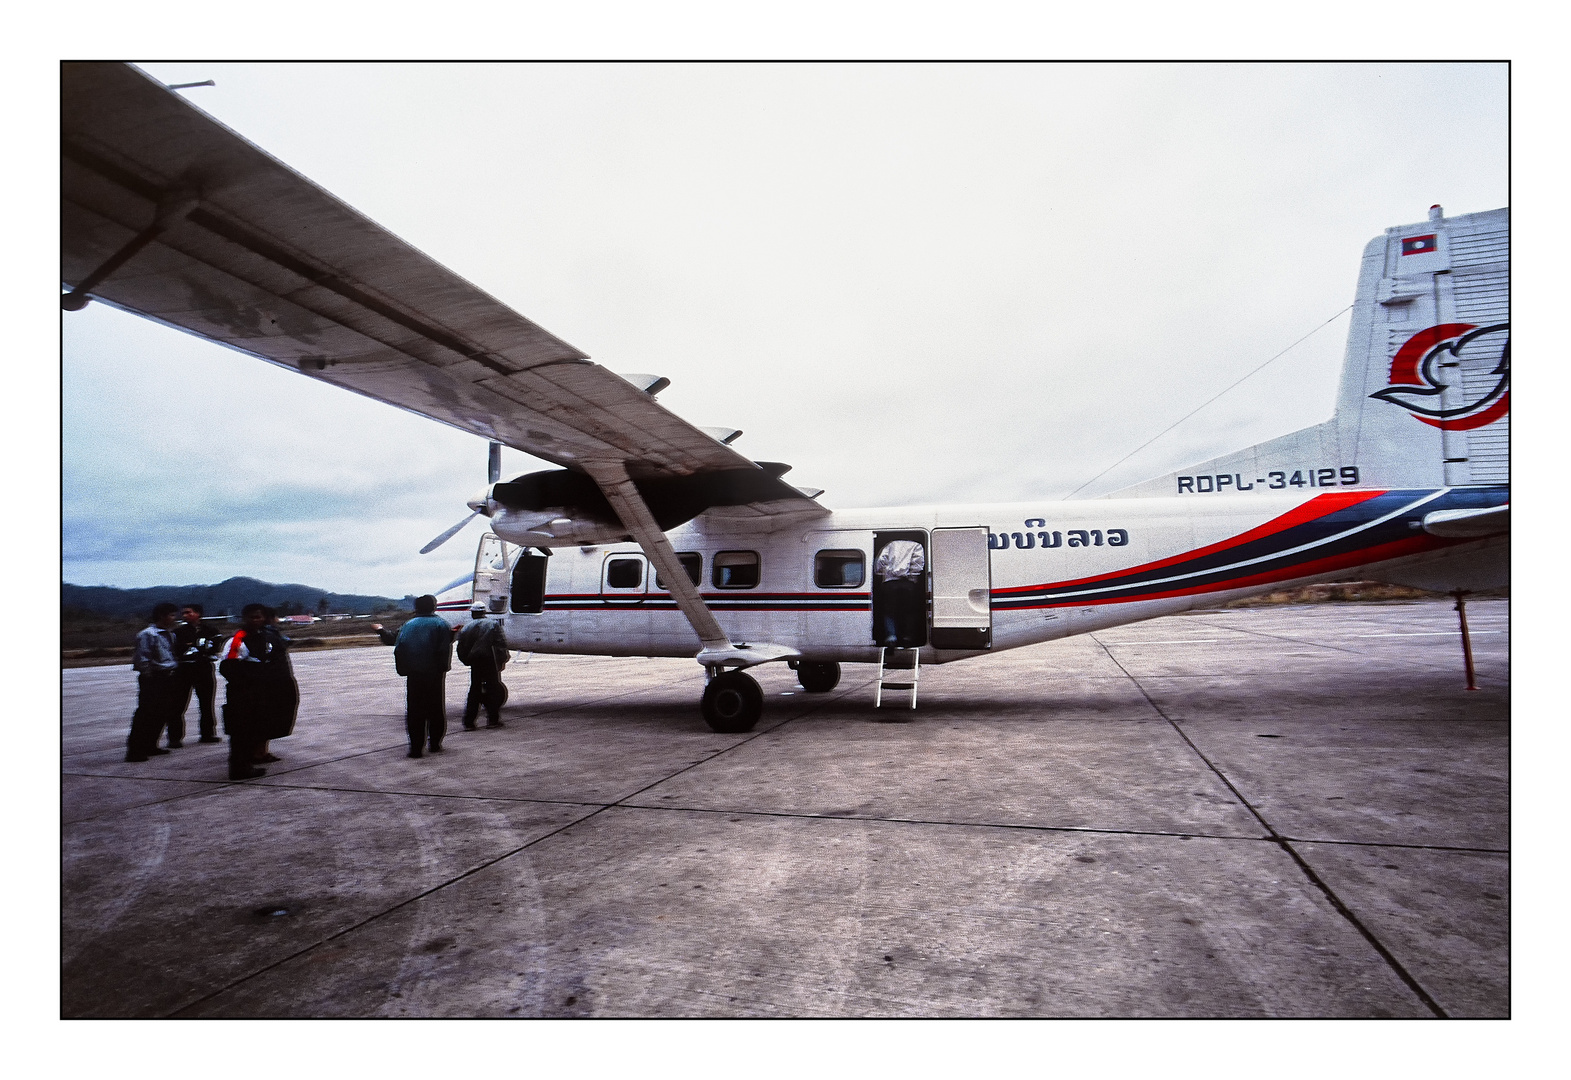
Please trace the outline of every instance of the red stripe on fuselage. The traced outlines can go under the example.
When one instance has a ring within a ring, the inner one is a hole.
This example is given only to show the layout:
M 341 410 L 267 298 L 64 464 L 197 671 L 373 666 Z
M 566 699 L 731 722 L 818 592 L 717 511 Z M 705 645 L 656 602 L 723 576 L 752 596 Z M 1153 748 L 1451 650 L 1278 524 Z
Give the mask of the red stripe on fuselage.
M 1336 570 L 1397 558 L 1467 542 L 1423 536 L 1409 538 L 1260 573 L 1201 585 L 1120 597 L 1048 601 L 1036 604 L 1027 604 L 1006 610 L 1027 610 L 1039 608 L 1074 607 L 1137 602 L 1223 591 L 1320 574 Z
M 1255 528 L 1219 542 L 1163 559 L 1086 578 L 992 590 L 994 596 L 1015 594 L 1089 584 L 1167 567 L 1260 539 L 1386 494 L 1385 490 L 1360 490 L 1322 494 Z

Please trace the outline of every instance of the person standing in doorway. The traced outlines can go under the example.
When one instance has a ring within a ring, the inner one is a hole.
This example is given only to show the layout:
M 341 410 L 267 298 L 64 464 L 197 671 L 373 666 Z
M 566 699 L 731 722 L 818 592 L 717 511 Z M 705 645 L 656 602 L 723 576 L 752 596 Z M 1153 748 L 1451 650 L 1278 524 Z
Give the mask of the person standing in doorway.
M 185 730 L 184 716 L 193 694 L 198 702 L 200 743 L 218 743 L 215 700 L 216 684 L 214 664 L 220 645 L 219 637 L 205 628 L 201 604 L 189 603 L 179 611 L 180 622 L 173 629 L 174 651 L 178 662 L 174 714 L 170 730 L 171 741 L 183 741 Z
M 436 598 L 428 594 L 416 598 L 414 606 L 415 616 L 400 629 L 394 647 L 395 670 L 406 679 L 406 725 L 409 742 L 408 758 L 421 758 L 427 745 L 432 753 L 440 752 L 445 731 L 445 676 L 451 664 L 453 634 L 447 622 L 435 615 Z
M 177 667 L 172 630 L 176 622 L 176 604 L 158 603 L 153 609 L 151 624 L 138 633 L 131 662 L 138 675 L 138 704 L 133 716 L 127 742 L 126 762 L 146 762 L 150 756 L 167 754 L 168 750 L 157 746 L 159 735 L 170 723 L 173 716 Z M 180 741 L 171 727 L 171 745 L 178 748 Z
M 459 633 L 456 648 L 458 659 L 471 668 L 470 686 L 463 717 L 464 730 L 476 730 L 479 711 L 483 705 L 487 714 L 487 727 L 499 728 L 504 726 L 499 717 L 499 711 L 507 696 L 507 690 L 500 678 L 500 672 L 507 662 L 508 650 L 504 627 L 499 621 L 488 618 L 485 605 L 477 601 L 471 608 L 472 621 Z
M 884 546 L 875 562 L 873 570 L 881 614 L 879 644 L 888 647 L 913 648 L 921 639 L 921 629 L 925 614 L 925 552 L 922 545 L 911 540 L 893 540 Z

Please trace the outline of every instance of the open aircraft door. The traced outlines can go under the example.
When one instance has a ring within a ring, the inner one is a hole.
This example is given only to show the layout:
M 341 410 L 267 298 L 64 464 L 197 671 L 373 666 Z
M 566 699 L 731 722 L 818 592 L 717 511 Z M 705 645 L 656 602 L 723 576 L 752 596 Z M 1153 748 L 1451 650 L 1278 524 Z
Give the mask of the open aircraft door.
M 979 650 L 991 648 L 991 592 L 988 530 L 983 527 L 968 528 L 936 528 L 931 531 L 931 562 L 932 616 L 930 642 L 936 649 Z
M 509 592 L 509 546 L 494 534 L 488 532 L 482 536 L 477 551 L 473 595 L 474 600 L 485 604 L 488 612 L 494 614 L 507 611 Z

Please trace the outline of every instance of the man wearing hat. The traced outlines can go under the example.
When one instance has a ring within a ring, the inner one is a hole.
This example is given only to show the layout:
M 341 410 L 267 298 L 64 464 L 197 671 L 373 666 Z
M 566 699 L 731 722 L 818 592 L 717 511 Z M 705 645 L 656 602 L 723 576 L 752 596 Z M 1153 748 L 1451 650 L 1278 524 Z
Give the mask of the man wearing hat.
M 487 727 L 500 728 L 499 710 L 507 697 L 507 690 L 500 678 L 500 671 L 505 666 L 509 653 L 504 627 L 499 621 L 488 618 L 485 605 L 477 600 L 471 607 L 472 620 L 459 634 L 456 651 L 460 661 L 470 667 L 471 681 L 463 718 L 463 726 L 467 731 L 476 729 L 479 712 L 483 704 L 488 718 Z

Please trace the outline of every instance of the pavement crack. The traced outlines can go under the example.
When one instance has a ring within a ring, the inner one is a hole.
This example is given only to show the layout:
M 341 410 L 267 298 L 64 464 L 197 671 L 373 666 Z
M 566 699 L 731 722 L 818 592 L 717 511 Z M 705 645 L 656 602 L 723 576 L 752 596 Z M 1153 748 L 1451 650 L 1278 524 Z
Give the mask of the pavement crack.
M 821 702 L 809 703 L 799 711 L 762 730 L 750 732 L 736 742 L 670 773 L 606 805 L 622 807 L 630 800 L 692 770 L 730 754 L 757 739 L 778 731 L 790 724 L 814 712 L 821 711 L 828 703 L 844 695 L 836 695 Z
M 1320 891 L 1331 905 L 1370 945 L 1398 977 L 1438 1019 L 1449 1019 L 1448 1014 L 1406 969 L 1394 955 L 1315 871 L 1293 846 L 1289 839 L 1281 835 L 1275 828 L 1213 761 L 1199 748 L 1185 731 L 1163 711 L 1140 682 L 1117 658 L 1094 633 L 1091 638 L 1127 677 L 1149 704 L 1230 791 L 1268 833 L 1271 840 L 1292 859 L 1309 882 Z
M 1175 832 L 1156 830 L 1122 829 L 1001 822 L 965 821 L 848 814 L 733 809 L 689 806 L 664 806 L 618 803 L 616 809 L 812 821 L 851 822 L 873 824 L 906 825 L 961 829 L 978 829 L 1023 832 L 1063 833 L 1139 837 L 1201 839 L 1253 843 L 1267 842 L 1262 837 L 1196 832 Z

